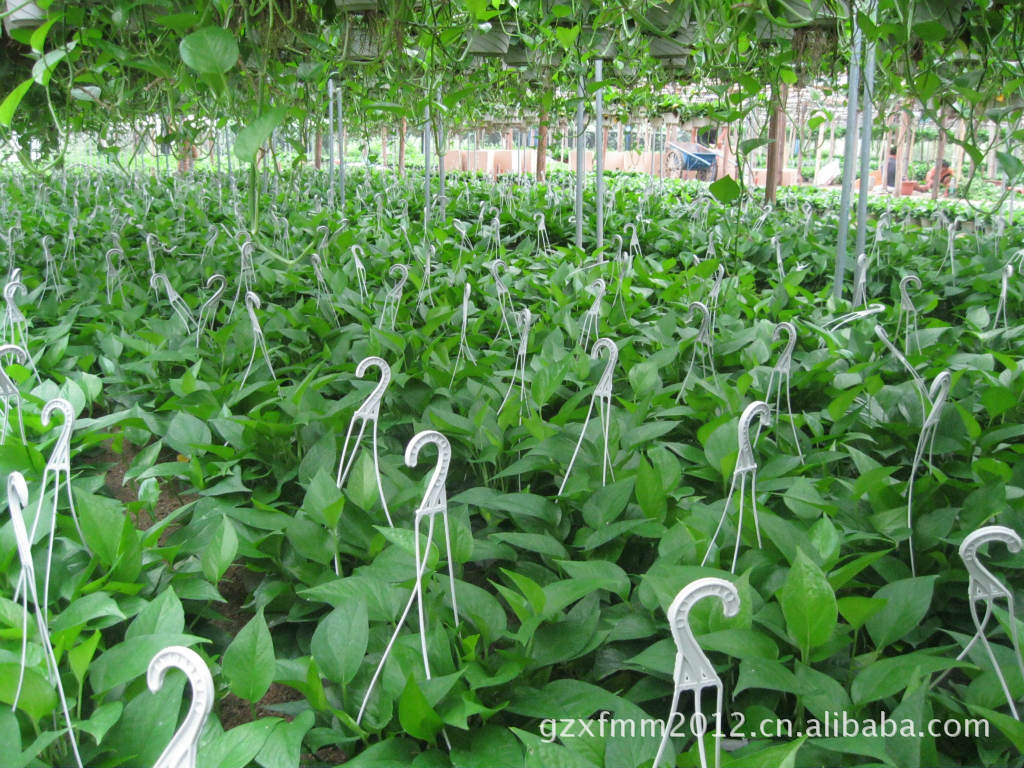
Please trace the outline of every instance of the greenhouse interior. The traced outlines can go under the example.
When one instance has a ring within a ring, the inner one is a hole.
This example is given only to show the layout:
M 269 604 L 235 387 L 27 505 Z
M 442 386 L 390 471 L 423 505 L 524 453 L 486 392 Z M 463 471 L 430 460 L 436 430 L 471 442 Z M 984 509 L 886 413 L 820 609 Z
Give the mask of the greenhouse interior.
M 1024 5 L 1014 0 L 7 0 L 0 7 L 0 257 L 6 256 L 0 348 L 0 768 L 390 768 L 747 768 L 1024 766 L 1024 306 Z

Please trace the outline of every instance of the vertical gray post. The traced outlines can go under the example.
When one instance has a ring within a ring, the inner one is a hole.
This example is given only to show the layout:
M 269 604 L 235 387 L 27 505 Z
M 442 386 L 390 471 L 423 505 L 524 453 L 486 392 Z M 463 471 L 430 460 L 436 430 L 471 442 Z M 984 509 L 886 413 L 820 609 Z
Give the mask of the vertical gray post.
M 424 166 L 424 190 L 425 196 L 423 217 L 424 215 L 424 229 L 426 233 L 429 229 L 431 202 L 431 182 L 430 178 L 431 166 L 431 142 L 430 119 L 430 109 L 429 105 L 425 109 L 425 118 L 422 141 L 423 141 Z
M 857 213 L 856 254 L 865 253 L 866 241 L 867 209 L 869 186 L 872 128 L 872 100 L 874 85 L 875 55 L 875 46 L 873 41 L 865 41 L 865 57 L 863 69 L 862 126 L 860 154 L 860 188 Z M 866 12 L 873 21 L 877 0 L 870 0 Z M 880 168 L 885 174 L 885 165 Z
M 339 196 L 339 208 L 344 216 L 346 197 L 345 185 L 346 145 L 346 135 L 343 120 L 343 114 L 342 89 L 340 86 L 335 89 L 335 93 L 337 101 L 336 113 L 339 150 L 339 167 L 338 174 Z
M 650 146 L 651 158 L 650 156 L 649 172 L 652 182 L 655 175 L 654 171 L 655 163 L 655 131 L 653 122 L 648 122 L 648 142 Z
M 328 197 L 329 202 L 332 202 L 334 198 L 333 189 L 334 163 L 334 86 L 333 79 L 329 79 L 328 84 L 328 105 L 329 109 L 328 122 L 328 171 L 327 175 Z
M 447 130 L 443 125 L 441 128 L 441 135 L 437 153 L 438 157 L 439 192 L 440 218 L 443 223 L 446 219 L 445 160 L 445 151 L 447 144 Z
M 837 300 L 842 298 L 845 269 L 850 213 L 850 205 L 856 148 L 857 106 L 858 102 L 861 32 L 856 21 L 856 6 L 850 0 L 851 19 L 853 26 L 853 42 L 848 79 L 848 108 L 843 167 L 842 187 L 838 228 L 838 237 L 836 258 L 833 282 L 833 294 Z
M 597 88 L 595 99 L 595 163 L 596 185 L 596 249 L 602 249 L 604 242 L 604 195 L 605 189 L 603 147 L 603 88 Z M 603 59 L 597 58 L 595 64 L 595 82 L 601 83 L 603 79 Z
M 585 149 L 584 124 L 584 103 L 585 91 L 583 75 L 581 73 L 578 84 L 578 103 L 576 115 L 576 167 L 575 212 L 576 222 L 575 245 L 582 250 L 583 244 L 583 187 L 585 171 L 585 164 L 584 153 Z

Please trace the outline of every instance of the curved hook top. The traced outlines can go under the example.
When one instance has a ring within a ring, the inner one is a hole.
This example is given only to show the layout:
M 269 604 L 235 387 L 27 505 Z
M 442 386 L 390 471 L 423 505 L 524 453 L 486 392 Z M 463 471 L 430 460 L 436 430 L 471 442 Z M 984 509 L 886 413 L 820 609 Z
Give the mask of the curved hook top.
M 360 361 L 356 369 L 356 376 L 362 379 L 369 367 L 376 367 L 380 369 L 382 381 L 389 382 L 391 378 L 391 370 L 389 364 L 383 359 L 377 356 L 368 356 Z
M 980 528 L 967 535 L 963 540 L 959 548 L 959 553 L 969 574 L 969 597 L 973 600 L 1010 596 L 1009 590 L 986 568 L 980 562 L 977 550 L 986 543 L 996 541 L 1004 543 L 1012 554 L 1020 551 L 1024 543 L 1017 532 L 1007 527 L 995 525 Z
M 709 295 L 713 302 L 718 299 L 722 287 L 725 274 L 725 270 L 724 266 L 720 264 L 716 270 L 712 287 Z
M 504 269 L 506 265 L 504 261 L 499 258 L 491 261 L 488 265 L 488 269 L 496 282 L 500 284 L 501 282 L 500 275 L 498 271 L 500 269 Z
M 944 405 L 948 395 L 951 383 L 951 375 L 949 371 L 941 371 L 934 379 L 929 389 L 929 399 L 932 403 L 932 407 L 927 420 L 931 423 L 934 413 L 935 421 L 938 419 L 938 414 Z
M 534 219 L 539 229 L 545 227 L 545 216 L 543 212 L 538 212 L 534 214 Z
M 793 353 L 797 339 L 797 332 L 793 323 L 788 321 L 784 321 L 777 324 L 773 333 L 772 340 L 777 341 L 784 332 L 787 337 L 787 342 L 779 358 L 776 368 L 788 370 L 791 362 Z
M 17 344 L 8 344 L 10 343 L 0 345 L 0 359 L 9 354 L 13 354 L 20 365 L 26 362 L 28 356 L 26 350 Z
M 517 355 L 525 355 L 527 350 L 530 330 L 533 320 L 532 312 L 527 308 L 523 309 L 515 313 L 515 317 L 520 336 L 519 346 L 517 351 Z
M 963 540 L 959 548 L 959 555 L 966 561 L 970 559 L 977 563 L 977 550 L 986 543 L 993 541 L 1003 542 L 1011 553 L 1020 552 L 1024 543 L 1020 535 L 1014 530 L 1005 526 L 993 525 L 980 528 L 968 534 Z M 970 573 L 972 569 L 969 563 L 966 568 Z
M 750 428 L 755 417 L 759 418 L 761 426 L 767 426 L 770 422 L 770 415 L 771 409 L 765 401 L 755 401 L 746 406 L 739 419 L 738 426 L 738 455 L 734 473 L 738 474 L 756 471 L 757 467 L 754 457 L 750 439 Z
M 247 238 L 244 243 L 240 247 L 240 257 L 243 261 L 250 260 L 254 249 L 254 245 L 252 241 Z
M 901 307 L 905 310 L 910 311 L 914 311 L 915 307 L 908 291 L 908 286 L 913 286 L 916 290 L 920 290 L 922 286 L 921 281 L 917 275 L 913 274 L 909 274 L 900 279 L 899 288 L 901 296 Z
M 9 506 L 12 512 L 12 516 L 21 516 L 22 511 L 28 504 L 29 497 L 27 484 L 23 475 L 17 471 L 13 471 L 8 476 L 7 490 Z
M 429 480 L 421 503 L 416 512 L 416 517 L 446 512 L 447 508 L 445 486 L 445 482 L 450 465 L 452 452 L 449 441 L 443 434 L 435 430 L 424 430 L 415 435 L 408 444 L 405 453 L 405 464 L 410 467 L 416 466 L 420 450 L 427 444 L 437 445 L 437 457 L 434 471 Z
M 193 689 L 193 701 L 202 698 L 208 699 L 209 707 L 212 708 L 212 700 L 213 686 L 212 677 L 206 664 L 196 652 L 184 646 L 168 646 L 158 651 L 149 662 L 146 675 L 147 685 L 151 692 L 156 693 L 161 689 L 167 672 L 174 667 L 185 673 Z M 202 693 L 209 694 L 201 698 Z
M 666 612 L 674 635 L 687 629 L 689 622 L 689 614 L 695 604 L 706 597 L 716 597 L 722 602 L 723 612 L 726 617 L 732 617 L 738 614 L 741 602 L 737 588 L 732 582 L 716 577 L 704 577 L 695 580 L 680 590 Z
M 155 763 L 153 768 L 195 768 L 196 764 L 198 742 L 204 726 L 213 706 L 214 689 L 212 676 L 207 665 L 197 653 L 184 646 L 168 646 L 155 653 L 148 666 L 146 676 L 148 688 L 155 693 L 161 689 L 167 671 L 174 667 L 184 672 L 192 688 L 192 700 L 184 721 Z
M 24 520 L 23 511 L 28 504 L 29 496 L 27 484 L 23 475 L 17 471 L 8 474 L 7 491 L 8 504 L 11 514 L 13 527 L 20 560 L 23 566 L 32 566 L 31 546 L 26 526 Z
M 75 414 L 74 409 L 70 402 L 62 398 L 54 398 L 46 403 L 41 412 L 41 424 L 45 427 L 49 426 L 52 414 L 56 411 L 60 411 L 63 416 L 63 420 L 58 437 L 45 467 L 55 471 L 60 470 L 70 471 L 70 442 L 72 433 L 74 429 Z
M 407 265 L 400 263 L 391 266 L 389 270 L 389 274 L 392 278 L 398 275 L 395 285 L 391 289 L 392 294 L 400 291 L 408 278 L 409 269 Z
M 206 282 L 206 286 L 209 290 L 216 282 L 217 286 L 215 294 L 218 298 L 223 293 L 226 287 L 226 278 L 223 274 L 215 273 L 208 278 Z
M 6 284 L 3 290 L 4 299 L 10 304 L 14 304 L 15 295 L 20 289 L 23 293 L 28 291 L 22 283 L 18 280 L 12 280 Z
M 46 427 L 49 426 L 52 414 L 56 411 L 60 411 L 64 418 L 64 427 L 69 430 L 73 427 L 75 416 L 74 408 L 70 402 L 63 398 L 54 398 L 46 403 L 41 412 L 40 419 L 42 426 Z
M 601 337 L 596 340 L 592 346 L 590 354 L 591 358 L 595 360 L 599 358 L 602 351 L 607 351 L 610 360 L 614 363 L 617 359 L 618 354 L 616 344 L 612 339 L 605 337 Z
M 252 316 L 254 309 L 261 309 L 262 305 L 261 299 L 257 294 L 250 290 L 245 293 L 245 301 L 247 308 Z
M 602 351 L 607 351 L 607 361 L 595 391 L 596 396 L 610 397 L 614 370 L 617 363 L 618 355 L 617 346 L 611 338 L 602 337 L 595 340 L 590 353 L 591 358 L 595 360 L 599 358 Z
M 1009 278 L 1014 274 L 1014 269 L 1012 264 L 1005 264 L 1003 271 L 1003 279 L 1004 285 Z
M 528 308 L 524 308 L 521 310 L 516 312 L 515 315 L 516 322 L 522 336 L 527 335 L 532 325 L 533 317 L 531 312 Z
M 739 419 L 739 435 L 741 442 L 744 438 L 744 434 L 748 433 L 752 422 L 755 417 L 759 418 L 762 425 L 767 426 L 770 422 L 770 414 L 771 410 L 767 403 L 763 401 L 755 401 L 746 406 Z
M 688 319 L 692 320 L 695 312 L 701 313 L 701 322 L 698 333 L 698 341 L 705 343 L 710 343 L 710 332 L 711 316 L 710 311 L 704 303 L 699 301 L 694 301 L 689 304 Z
M 598 301 L 603 297 L 606 292 L 606 282 L 601 278 L 596 278 L 587 289 L 595 296 Z
M 705 577 L 696 580 L 682 588 L 670 605 L 666 613 L 677 649 L 674 679 L 677 688 L 700 688 L 718 681 L 716 673 L 694 637 L 689 621 L 690 612 L 699 601 L 708 597 L 715 597 L 721 602 L 724 615 L 728 617 L 736 616 L 740 610 L 741 602 L 737 588 L 729 581 L 715 577 Z
M 167 276 L 161 272 L 156 272 L 151 275 L 149 282 L 151 288 L 156 289 L 159 282 L 162 280 L 164 281 L 166 287 L 168 280 Z
M 370 367 L 377 367 L 381 373 L 381 378 L 356 411 L 356 416 L 368 420 L 374 420 L 378 418 L 381 402 L 392 375 L 389 364 L 382 358 L 375 356 L 369 356 L 360 361 L 356 369 L 356 377 L 362 378 Z

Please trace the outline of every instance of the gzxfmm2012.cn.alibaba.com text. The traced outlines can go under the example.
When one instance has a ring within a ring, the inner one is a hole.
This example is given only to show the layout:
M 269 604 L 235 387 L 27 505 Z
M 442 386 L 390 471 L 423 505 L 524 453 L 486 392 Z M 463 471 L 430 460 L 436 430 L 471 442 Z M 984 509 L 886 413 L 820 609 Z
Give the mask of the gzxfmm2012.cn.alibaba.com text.
M 728 727 L 723 723 L 719 736 L 730 739 L 852 738 L 859 736 L 871 738 L 922 738 L 927 736 L 953 738 L 988 738 L 990 730 L 988 720 L 981 718 L 949 719 L 932 719 L 920 722 L 909 718 L 893 718 L 883 711 L 878 718 L 856 718 L 841 712 L 826 712 L 822 719 L 812 718 L 798 726 L 789 718 L 764 719 L 757 723 L 747 723 L 743 712 L 730 713 Z M 608 711 L 603 711 L 591 718 L 546 718 L 540 722 L 540 736 L 547 742 L 585 737 L 618 738 L 663 738 L 667 729 L 671 737 L 684 739 L 718 731 L 717 713 L 710 718 L 699 712 L 689 716 L 677 712 L 670 722 L 660 718 L 629 719 L 612 717 Z

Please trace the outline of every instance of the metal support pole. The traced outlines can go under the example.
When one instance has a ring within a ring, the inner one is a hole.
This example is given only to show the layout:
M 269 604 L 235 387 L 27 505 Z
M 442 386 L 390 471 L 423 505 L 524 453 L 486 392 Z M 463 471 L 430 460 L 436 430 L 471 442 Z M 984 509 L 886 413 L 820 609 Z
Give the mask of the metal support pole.
M 337 103 L 336 112 L 339 149 L 339 167 L 338 174 L 339 196 L 339 208 L 344 216 L 346 198 L 345 184 L 346 146 L 346 135 L 343 120 L 343 113 L 342 90 L 340 86 L 335 89 Z
M 328 120 L 328 171 L 327 176 L 328 198 L 329 204 L 333 203 L 334 196 L 333 191 L 334 157 L 334 86 L 333 79 L 329 79 L 328 84 L 328 105 L 329 109 Z
M 602 249 L 604 244 L 604 196 L 605 190 L 603 144 L 603 88 L 598 88 L 595 97 L 595 162 L 596 184 L 596 249 Z M 595 81 L 600 84 L 603 79 L 603 60 L 598 58 L 595 63 Z
M 859 51 L 862 35 L 856 21 L 856 8 L 851 0 L 851 18 L 853 26 L 853 42 L 848 79 L 848 108 L 839 219 L 837 249 L 833 283 L 833 295 L 837 300 L 842 298 L 845 269 L 850 213 L 850 202 L 854 169 L 854 159 L 856 152 L 856 136 L 860 57 Z
M 584 125 L 584 100 L 585 92 L 584 79 L 581 74 L 578 84 L 578 103 L 576 115 L 576 167 L 575 212 L 576 222 L 575 245 L 582 250 L 583 244 L 583 187 L 585 171 L 584 151 L 585 147 L 585 139 L 583 135 Z
M 439 212 L 441 221 L 443 222 L 447 219 L 446 208 L 446 191 L 445 168 L 445 150 L 447 143 L 447 130 L 442 126 L 440 140 L 437 153 L 438 161 L 439 189 Z
M 872 130 L 872 99 L 874 87 L 875 53 L 875 44 L 869 40 L 865 42 L 865 54 L 863 72 L 862 119 L 860 170 L 860 188 L 857 213 L 856 255 L 865 252 L 866 246 L 867 206 L 868 201 Z M 870 0 L 867 10 L 868 15 L 873 21 L 877 0 Z M 884 174 L 885 169 L 880 165 Z
M 426 233 L 429 229 L 431 207 L 431 182 L 430 178 L 431 158 L 430 105 L 425 108 L 425 119 L 422 139 L 423 143 L 424 165 L 424 194 L 425 194 L 423 215 L 424 227 Z

